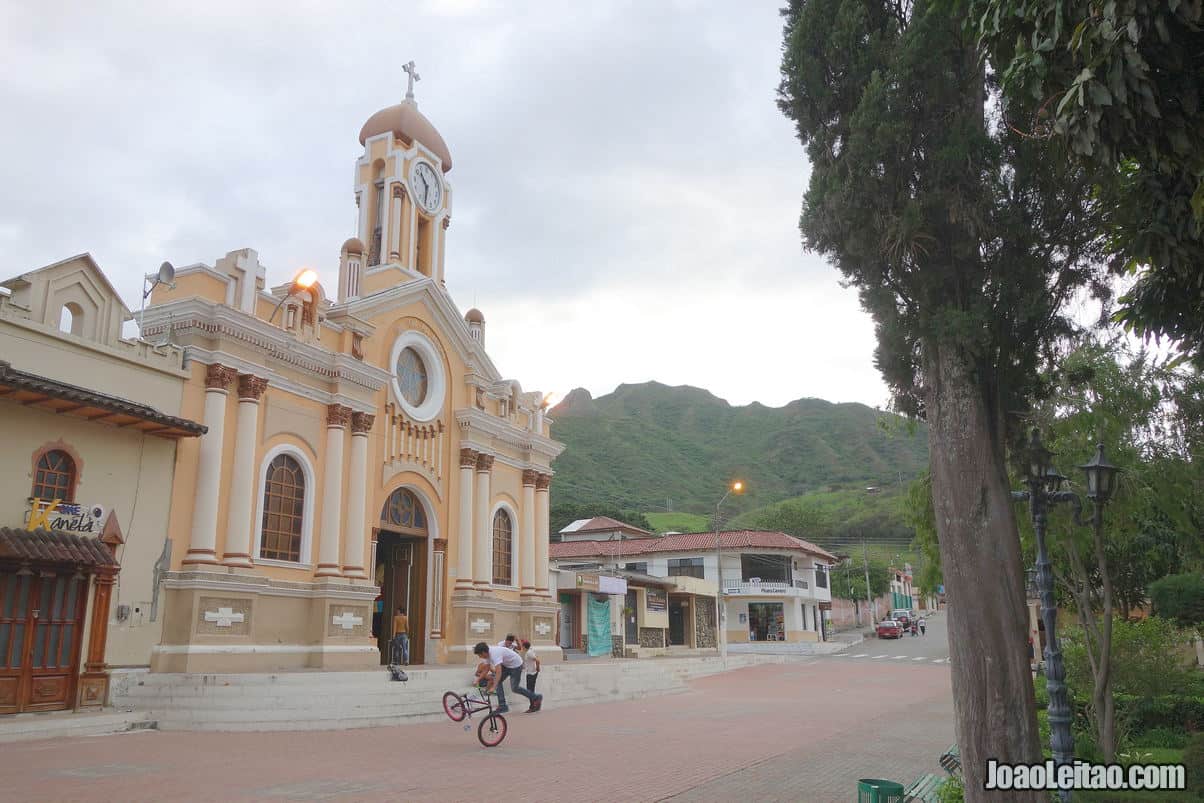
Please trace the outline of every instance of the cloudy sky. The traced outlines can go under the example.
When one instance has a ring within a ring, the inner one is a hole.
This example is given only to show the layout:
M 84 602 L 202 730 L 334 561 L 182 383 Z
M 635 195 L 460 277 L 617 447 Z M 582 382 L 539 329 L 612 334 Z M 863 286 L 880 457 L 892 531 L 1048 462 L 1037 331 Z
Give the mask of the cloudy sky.
M 214 261 L 229 250 L 252 246 L 269 269 L 269 284 L 286 281 L 300 266 L 315 266 L 329 287 L 337 277 L 338 246 L 353 232 L 352 170 L 363 120 L 405 94 L 404 62 L 418 63 L 417 101 L 450 145 L 455 202 L 447 252 L 447 284 L 462 310 L 478 305 L 486 315 L 488 348 L 500 370 L 529 390 L 610 392 L 619 383 L 651 380 L 704 387 L 734 403 L 780 404 L 805 396 L 883 405 L 887 394 L 872 364 L 873 327 L 833 268 L 801 249 L 796 223 L 808 169 L 790 124 L 775 107 L 781 25 L 775 2 L 415 2 L 188 2 L 124 3 L 0 0 L 0 98 L 7 122 L 0 130 L 0 273 L 7 276 L 89 250 L 136 308 L 141 275 L 167 259 L 178 265 Z

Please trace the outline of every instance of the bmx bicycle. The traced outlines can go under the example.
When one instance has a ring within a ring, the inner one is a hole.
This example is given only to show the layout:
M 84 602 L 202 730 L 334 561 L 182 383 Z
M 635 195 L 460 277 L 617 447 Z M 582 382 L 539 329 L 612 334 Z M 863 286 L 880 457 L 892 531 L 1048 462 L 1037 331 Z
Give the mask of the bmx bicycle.
M 500 745 L 507 733 L 507 723 L 505 717 L 493 709 L 491 694 L 480 688 L 475 688 L 462 695 L 453 691 L 447 691 L 443 696 L 443 707 L 445 712 L 452 721 L 458 723 L 470 718 L 475 713 L 486 712 L 478 727 L 478 739 L 484 747 L 494 747 Z M 465 723 L 464 730 L 468 731 L 472 725 Z

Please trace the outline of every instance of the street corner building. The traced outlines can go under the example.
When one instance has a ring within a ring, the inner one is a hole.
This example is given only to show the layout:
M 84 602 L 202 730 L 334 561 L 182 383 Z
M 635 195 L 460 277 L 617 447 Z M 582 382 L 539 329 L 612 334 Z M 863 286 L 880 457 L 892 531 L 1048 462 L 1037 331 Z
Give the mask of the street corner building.
M 169 523 L 178 445 L 204 434 L 205 426 L 179 415 L 187 376 L 182 348 L 123 339 L 121 326 L 133 317 L 91 257 L 83 254 L 0 282 L 0 432 L 6 458 L 0 462 L 0 691 L 0 714 L 100 707 L 107 702 L 111 671 L 145 664 L 162 631 L 165 613 L 158 583 L 168 568 L 174 540 Z
M 411 663 L 468 663 L 475 643 L 521 632 L 548 654 L 560 652 L 554 640 L 557 605 L 549 589 L 548 540 L 550 464 L 564 447 L 552 440 L 544 397 L 502 377 L 485 350 L 485 317 L 475 308 L 462 316 L 444 286 L 444 253 L 452 215 L 451 152 L 409 93 L 402 103 L 378 111 L 361 127 L 353 183 L 359 230 L 330 248 L 330 272 L 289 270 L 274 287 L 255 250 L 234 250 L 214 262 L 177 268 L 173 282 L 156 285 L 140 317 L 141 339 L 131 346 L 171 365 L 160 369 L 174 384 L 156 394 L 127 382 L 96 383 L 128 398 L 148 398 L 192 428 L 152 430 L 148 422 L 118 429 L 121 437 L 161 434 L 170 451 L 147 445 L 140 476 L 116 447 L 89 454 L 67 437 L 85 467 L 75 498 L 117 508 L 141 476 L 138 521 L 157 511 L 162 520 L 140 524 L 139 548 L 148 551 L 133 581 L 149 587 L 139 598 L 155 602 L 153 640 L 131 649 L 127 660 L 156 672 L 213 673 L 372 668 L 388 662 L 394 612 L 407 612 Z M 103 472 L 113 487 L 84 490 L 84 482 Z M 123 556 L 120 577 L 132 571 Z M 22 456 L 44 446 L 30 442 Z

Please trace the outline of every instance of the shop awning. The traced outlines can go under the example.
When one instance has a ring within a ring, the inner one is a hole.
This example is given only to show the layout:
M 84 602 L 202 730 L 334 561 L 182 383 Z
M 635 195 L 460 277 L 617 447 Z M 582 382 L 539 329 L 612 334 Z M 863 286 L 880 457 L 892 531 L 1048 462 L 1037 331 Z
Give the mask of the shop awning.
M 99 567 L 117 567 L 117 561 L 108 547 L 98 538 L 60 531 L 51 531 L 43 529 L 30 530 L 0 526 L 0 560 L 9 561 L 48 563 L 66 563 L 80 566 Z
M 656 577 L 641 573 L 623 570 L 621 570 L 615 573 L 626 579 L 630 585 L 659 587 L 664 588 L 675 588 L 677 585 L 673 578 L 664 578 Z
M 0 361 L 0 399 L 60 414 L 135 430 L 159 437 L 171 439 L 200 436 L 208 430 L 205 426 L 190 420 L 165 414 L 149 406 L 15 369 L 8 362 Z

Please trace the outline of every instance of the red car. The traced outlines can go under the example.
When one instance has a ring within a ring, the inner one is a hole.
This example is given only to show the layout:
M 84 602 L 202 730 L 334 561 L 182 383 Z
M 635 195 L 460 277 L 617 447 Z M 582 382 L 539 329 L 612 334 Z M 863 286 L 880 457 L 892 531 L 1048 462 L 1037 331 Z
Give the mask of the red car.
M 898 622 L 891 619 L 887 619 L 879 622 L 876 629 L 877 636 L 880 638 L 901 638 L 903 634 L 903 626 Z

